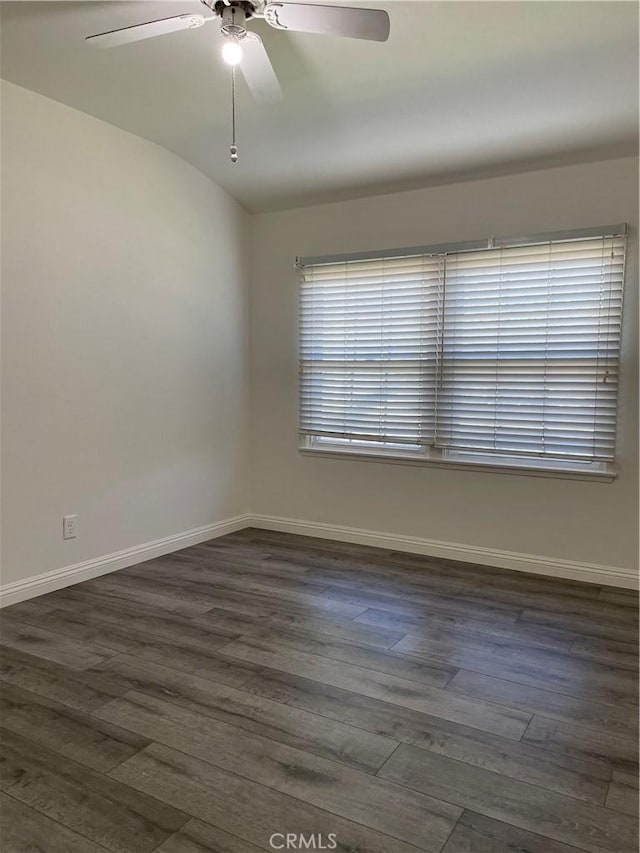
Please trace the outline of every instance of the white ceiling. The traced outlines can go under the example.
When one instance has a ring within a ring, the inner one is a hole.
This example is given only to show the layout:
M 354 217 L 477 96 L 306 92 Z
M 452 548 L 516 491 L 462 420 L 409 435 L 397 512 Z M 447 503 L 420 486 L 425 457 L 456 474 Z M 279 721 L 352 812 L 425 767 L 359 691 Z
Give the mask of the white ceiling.
M 637 150 L 638 106 L 638 5 L 634 2 L 432 2 L 428 0 L 345 3 L 389 10 L 392 34 L 386 44 L 276 31 L 260 20 L 251 23 L 263 38 L 284 90 L 285 100 L 275 107 L 256 106 L 241 81 L 238 110 L 239 164 L 230 163 L 230 72 L 220 59 L 217 23 L 109 50 L 97 50 L 84 45 L 85 35 L 175 14 L 208 12 L 198 0 L 127 2 L 1 2 L 2 77 L 91 114 L 171 149 L 215 180 L 251 211 L 278 209 L 549 165 L 627 155 Z

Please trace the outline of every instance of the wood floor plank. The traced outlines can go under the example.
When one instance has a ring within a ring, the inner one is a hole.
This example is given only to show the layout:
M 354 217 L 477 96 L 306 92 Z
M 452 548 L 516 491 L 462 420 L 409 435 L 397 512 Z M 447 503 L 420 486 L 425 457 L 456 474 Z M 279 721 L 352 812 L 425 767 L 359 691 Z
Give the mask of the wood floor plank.
M 75 669 L 85 669 L 107 658 L 112 652 L 108 649 L 88 643 L 77 643 L 64 637 L 4 614 L 0 619 L 0 644 Z M 35 618 L 42 620 L 49 614 L 44 613 Z
M 186 643 L 166 641 L 155 634 L 151 636 L 129 628 L 128 619 L 124 618 L 121 623 L 114 621 L 92 621 L 87 614 L 77 615 L 70 611 L 52 611 L 43 616 L 51 630 L 74 638 L 79 641 L 85 639 L 90 643 L 99 642 L 108 652 L 109 657 L 122 653 L 134 654 L 141 659 L 168 665 L 176 669 L 201 675 L 206 678 L 218 680 L 225 684 L 240 684 L 258 667 L 249 663 L 217 655 L 216 648 L 229 641 L 229 636 L 211 643 L 212 648 Z M 97 663 L 107 659 L 99 658 Z
M 191 819 L 188 823 L 157 848 L 157 853 L 261 853 L 266 848 L 259 848 L 244 839 L 226 832 L 196 819 Z
M 638 644 L 610 641 L 600 638 L 579 638 L 572 643 L 570 651 L 572 655 L 591 659 L 602 662 L 608 663 L 616 667 L 628 669 L 634 672 L 638 672 Z
M 617 770 L 613 772 L 606 802 L 606 807 L 637 817 L 639 813 L 639 784 L 638 773 L 628 773 Z
M 470 701 L 447 692 L 443 689 L 381 673 L 307 653 L 295 651 L 284 646 L 245 638 L 241 641 L 235 641 L 224 647 L 225 655 L 311 679 L 398 705 L 516 739 L 520 738 L 530 719 L 529 714 L 476 700 Z
M 619 733 L 622 737 L 634 739 L 638 735 L 638 717 L 627 707 L 599 703 L 558 693 L 548 689 L 540 689 L 520 684 L 515 682 L 461 669 L 447 685 L 446 690 L 471 699 L 479 699 L 517 709 L 532 715 L 536 714 L 553 719 L 613 733 Z
M 327 613 L 322 616 L 316 616 L 309 612 L 301 613 L 272 608 L 265 610 L 257 609 L 251 616 L 215 607 L 210 609 L 203 615 L 194 620 L 199 624 L 210 626 L 213 630 L 230 633 L 234 630 L 238 635 L 258 633 L 268 627 L 283 627 L 294 630 L 299 629 L 315 634 L 324 635 L 360 645 L 386 651 L 404 636 L 403 632 L 373 627 L 336 614 Z
M 638 745 L 636 740 L 626 739 L 617 734 L 603 732 L 568 724 L 534 715 L 522 739 L 523 741 L 554 752 L 563 752 L 568 755 L 602 762 L 613 769 L 621 770 L 630 773 L 638 773 Z
M 451 632 L 442 639 L 437 639 L 432 635 L 427 638 L 408 633 L 394 645 L 391 651 L 412 656 L 420 656 L 429 659 L 451 660 L 452 665 L 471 669 L 470 663 L 475 661 L 480 665 L 484 660 L 488 664 L 495 662 L 497 666 L 514 663 L 519 664 L 527 661 L 563 670 L 572 670 L 576 665 L 568 650 L 550 649 L 531 645 L 517 640 L 513 634 L 510 638 L 490 638 L 477 634 L 468 639 L 459 632 Z
M 559 595 L 568 594 L 574 597 L 587 598 L 597 598 L 597 587 L 590 583 L 523 572 L 514 572 L 509 569 L 472 563 L 404 553 L 400 551 L 390 550 L 388 559 L 411 570 L 420 569 L 437 574 L 463 579 L 472 586 L 495 585 L 501 588 L 516 588 L 522 590 L 526 598 L 531 591 L 545 591 Z
M 50 609 L 43 603 L 43 597 L 23 601 L 9 606 L 3 607 L 0 613 L 0 617 L 12 616 L 18 619 L 24 616 L 37 616 L 42 613 L 46 612 Z
M 605 587 L 600 590 L 599 599 L 604 601 L 622 606 L 630 607 L 637 610 L 640 602 L 640 595 L 637 590 L 622 589 L 609 587 Z
M 389 596 L 402 600 L 414 598 L 427 607 L 431 601 L 436 609 L 438 603 L 449 605 L 452 597 L 465 605 L 472 605 L 494 609 L 509 610 L 518 597 L 502 596 L 492 590 L 487 591 L 479 587 L 441 575 L 430 573 L 407 572 L 392 566 L 355 565 L 366 573 L 366 583 L 354 572 L 354 564 L 351 560 L 337 567 L 334 562 L 333 566 L 311 565 L 306 570 L 305 578 L 310 581 L 357 595 L 367 591 L 377 595 Z M 264 561 L 263 565 L 279 572 L 288 571 L 297 564 L 290 561 L 271 557 Z
M 548 792 L 532 785 L 514 781 L 498 774 L 476 768 L 402 744 L 377 774 L 381 777 L 503 822 L 594 853 L 608 853 L 613 850 L 623 853 L 632 853 L 638 846 L 637 825 L 633 819 L 602 807 Z
M 268 548 L 249 541 L 247 538 L 233 535 L 227 536 L 201 543 L 177 553 L 182 555 L 186 553 L 206 556 L 209 560 L 212 556 L 217 559 L 219 555 L 226 555 L 239 556 L 243 558 L 252 558 L 258 560 L 263 560 L 269 556 L 270 552 Z
M 539 749 L 529 749 L 527 744 L 510 742 L 506 739 L 487 735 L 481 738 L 474 734 L 447 733 L 442 735 L 436 730 L 431 740 L 419 745 L 422 749 L 516 780 L 578 799 L 603 805 L 606 796 L 608 771 L 603 772 L 595 763 L 588 760 L 567 761 L 567 756 L 546 753 Z
M 266 548 L 275 560 L 283 557 L 301 565 L 313 565 L 321 569 L 327 567 L 344 566 L 371 573 L 377 570 L 390 576 L 396 571 L 419 578 L 426 576 L 462 579 L 471 588 L 482 586 L 488 587 L 526 589 L 528 595 L 534 591 L 550 592 L 557 596 L 568 594 L 575 597 L 598 598 L 599 587 L 587 583 L 512 571 L 495 567 L 479 566 L 472 563 L 448 560 L 375 547 L 255 529 L 240 531 L 232 537 L 225 537 L 228 544 L 241 543 L 245 549 L 253 548 L 263 554 Z M 207 543 L 211 547 L 215 547 L 217 542 Z
M 598 619 L 605 622 L 622 623 L 632 626 L 636 625 L 636 615 L 634 607 L 626 607 L 602 598 L 595 600 L 588 600 L 581 598 L 555 599 L 552 597 L 545 607 L 539 607 L 536 601 L 532 601 L 529 609 L 537 613 L 547 613 L 551 615 L 555 613 L 570 619 Z
M 285 703 L 301 709 L 310 710 L 332 719 L 408 743 L 423 744 L 431 740 L 433 732 L 444 733 L 477 734 L 480 739 L 485 733 L 479 730 L 371 697 L 345 688 L 340 688 L 312 679 L 265 667 L 245 682 L 242 689 L 281 703 Z
M 313 595 L 292 589 L 276 589 L 269 587 L 258 587 L 254 585 L 250 590 L 243 581 L 230 579 L 223 585 L 200 579 L 196 581 L 185 579 L 178 568 L 162 576 L 136 575 L 117 575 L 113 582 L 129 587 L 145 589 L 154 589 L 165 595 L 173 595 L 180 600 L 193 602 L 253 615 L 257 608 L 259 612 L 278 610 L 297 613 L 301 615 L 322 615 L 324 611 L 343 615 L 349 619 L 364 611 L 365 607 L 350 603 L 346 603 L 319 595 Z
M 520 614 L 520 609 L 506 605 L 498 607 L 474 602 L 466 602 L 454 596 L 418 596 L 407 593 L 406 596 L 397 595 L 390 592 L 384 593 L 369 592 L 366 587 L 352 590 L 336 586 L 328 586 L 323 593 L 324 597 L 350 605 L 381 609 L 397 613 L 410 615 L 419 609 L 430 613 L 483 620 L 506 624 L 514 623 Z
M 182 645 L 187 645 L 206 650 L 214 649 L 228 641 L 229 634 L 216 633 L 211 627 L 196 624 L 193 619 L 156 609 L 123 604 L 119 600 L 73 588 L 66 591 L 66 597 L 56 593 L 52 594 L 51 602 L 61 603 L 64 597 L 63 606 L 76 616 L 85 615 L 90 625 L 96 621 L 123 624 L 134 635 L 140 637 L 160 637 L 167 641 L 175 639 Z M 44 614 L 41 618 L 45 624 L 50 614 Z M 232 632 L 231 637 L 238 633 Z
M 187 822 L 188 815 L 137 791 L 101 773 L 96 772 L 19 737 L 3 736 L 2 777 L 2 788 L 9 795 L 92 841 L 118 853 L 148 853 Z
M 119 612 L 121 617 L 130 616 L 134 618 L 144 616 L 156 617 L 169 616 L 179 616 L 175 612 L 152 605 L 148 600 L 145 604 L 134 596 L 128 600 L 128 590 L 122 586 L 116 577 L 119 573 L 114 573 L 110 578 L 110 584 L 119 591 L 120 595 L 107 595 L 104 590 L 100 591 L 94 586 L 90 588 L 85 587 L 85 583 L 78 584 L 49 593 L 40 599 L 47 604 L 50 611 L 68 611 L 78 616 L 83 615 L 89 616 L 94 612 L 104 611 L 108 613 Z M 197 607 L 197 612 L 193 615 L 200 615 L 205 610 L 201 607 Z M 147 587 L 144 592 L 147 599 L 150 591 Z M 181 604 L 177 599 L 176 604 Z
M 612 619 L 618 616 L 618 603 L 608 602 L 603 606 L 595 591 L 591 595 L 582 593 L 576 596 L 575 587 L 552 587 L 543 581 L 537 583 L 522 579 L 518 586 L 509 588 L 502 575 L 500 584 L 482 583 L 470 583 L 468 574 L 456 579 L 447 572 L 428 570 L 422 572 L 399 570 L 394 566 L 366 567 L 367 579 L 366 590 L 376 594 L 388 595 L 402 599 L 411 598 L 421 602 L 426 607 L 448 603 L 453 596 L 459 604 L 480 608 L 521 609 L 523 605 L 523 592 L 526 588 L 528 606 L 534 609 L 583 615 L 602 615 Z M 337 587 L 357 593 L 366 588 L 363 584 L 359 584 L 352 565 L 348 564 L 340 568 L 313 567 L 308 569 L 306 577 L 331 588 Z M 264 562 L 268 566 L 277 566 L 280 571 L 293 564 L 279 561 L 274 562 L 273 558 Z M 622 619 L 629 619 L 632 614 L 628 611 L 622 614 Z
M 8 795 L 2 794 L 0 798 L 0 814 L 2 818 L 2 853 L 105 853 L 105 848 L 67 829 L 57 822 L 26 806 Z
M 124 576 L 131 580 L 160 580 L 168 585 L 177 577 L 203 591 L 209 588 L 213 591 L 217 589 L 239 589 L 248 593 L 261 594 L 271 596 L 279 590 L 288 593 L 292 596 L 307 595 L 316 596 L 321 595 L 327 584 L 319 584 L 306 577 L 302 571 L 293 566 L 271 568 L 264 562 L 239 559 L 230 560 L 225 556 L 216 556 L 215 562 L 207 558 L 188 556 L 177 558 L 173 554 L 156 560 L 153 566 L 134 566 L 129 568 Z
M 277 592 L 289 591 L 293 596 L 305 595 L 318 596 L 323 595 L 326 584 L 319 584 L 304 577 L 291 577 L 290 573 L 271 570 L 266 565 L 258 571 L 254 568 L 235 563 L 225 566 L 221 561 L 212 566 L 201 561 L 181 560 L 169 556 L 160 560 L 153 571 L 152 578 L 163 578 L 170 580 L 178 575 L 185 583 L 203 584 L 222 587 L 239 588 L 248 592 L 263 593 L 268 595 Z M 130 575 L 136 575 L 136 570 L 131 568 Z
M 147 645 L 155 643 L 156 634 L 150 638 L 147 634 L 133 629 L 129 626 L 128 613 L 123 613 L 120 619 L 105 620 L 100 618 L 99 608 L 94 608 L 83 598 L 83 606 L 75 607 L 72 603 L 66 602 L 62 610 L 50 610 L 38 619 L 39 624 L 48 631 L 64 638 L 68 638 L 79 644 L 85 643 L 89 648 L 96 647 L 103 649 L 107 658 L 119 652 L 131 652 L 144 649 Z M 34 620 L 26 616 L 25 623 L 32 627 Z
M 136 657 L 175 669 L 194 674 L 207 679 L 231 686 L 241 686 L 252 674 L 260 669 L 259 665 L 233 657 L 226 656 L 216 651 L 207 652 L 187 646 L 181 646 L 175 643 L 170 644 L 157 641 L 142 649 L 138 649 L 134 652 Z
M 454 582 L 447 574 L 424 573 L 400 571 L 398 565 L 394 566 L 387 561 L 384 567 L 367 565 L 367 589 L 384 594 L 390 591 L 396 598 L 429 595 L 436 610 L 438 602 L 445 603 L 441 593 L 447 593 L 446 602 L 448 606 L 454 605 L 453 596 L 460 607 L 461 602 L 485 607 L 489 603 L 492 609 L 499 605 L 504 609 L 520 603 L 518 588 L 508 593 L 498 586 L 487 589 L 486 578 L 484 584 L 478 583 L 471 590 L 468 575 Z M 365 566 L 352 563 L 338 566 L 334 563 L 327 567 L 327 558 L 324 554 L 315 569 L 308 568 L 307 576 L 317 582 L 346 587 L 361 595 L 362 570 Z M 529 598 L 543 599 L 551 604 L 557 604 L 557 600 L 568 588 L 575 597 L 577 585 L 564 585 L 551 594 L 548 581 L 543 592 L 538 592 L 530 580 L 528 587 Z M 299 572 L 299 567 L 295 562 L 272 557 L 262 563 L 261 571 L 269 571 L 269 567 L 276 567 L 279 572 Z M 307 561 L 303 555 L 300 561 L 304 566 Z M 580 593 L 587 596 L 592 593 Z
M 346 543 L 341 543 L 258 530 L 252 542 L 257 554 L 259 549 L 264 555 L 264 549 L 268 549 L 272 559 L 289 561 L 321 570 L 356 569 L 372 574 L 378 573 L 383 577 L 409 577 L 413 580 L 442 579 L 445 585 L 453 580 L 461 582 L 469 589 L 475 592 L 482 589 L 496 590 L 498 595 L 506 589 L 526 590 L 528 597 L 537 593 L 550 594 L 557 599 L 565 595 L 589 599 L 598 597 L 599 588 L 592 584 L 517 572 L 503 569 L 364 546 L 350 546 Z M 263 533 L 268 533 L 272 538 L 264 538 Z
M 279 595 L 283 594 L 282 578 L 277 574 L 270 578 L 268 571 L 264 566 L 259 570 L 250 569 L 240 573 L 237 569 L 226 574 L 218 570 L 212 571 L 203 565 L 197 568 L 185 569 L 183 565 L 177 566 L 169 564 L 162 570 L 170 582 L 176 574 L 189 583 L 197 582 L 201 584 L 204 592 L 204 584 L 220 583 L 266 594 L 273 594 L 276 589 Z M 318 596 L 324 599 L 326 608 L 328 600 L 334 599 L 334 607 L 340 606 L 353 608 L 356 604 L 351 601 L 353 590 L 342 590 L 343 596 L 350 600 L 338 601 L 340 596 L 334 591 L 327 597 L 324 592 L 323 579 L 317 585 Z M 432 602 L 436 611 L 439 602 L 446 610 L 468 608 L 452 597 L 435 596 Z M 406 605 L 396 593 L 393 600 L 396 606 L 404 609 Z M 356 590 L 354 594 L 359 598 L 363 595 L 361 590 Z M 496 607 L 488 607 L 488 613 L 493 614 Z M 287 571 L 296 567 L 286 566 Z M 508 619 L 515 620 L 515 614 Z M 278 565 L 278 570 L 282 572 L 282 567 Z M 386 596 L 383 601 L 388 602 Z M 144 575 L 149 576 L 148 572 Z
M 435 643 L 407 635 L 394 646 L 392 651 L 437 664 L 454 666 L 542 689 L 549 689 L 565 694 L 611 704 L 622 703 L 637 706 L 638 688 L 638 676 L 636 671 L 600 662 L 592 658 L 586 659 L 568 653 L 523 646 L 517 643 L 480 647 L 476 650 L 469 648 L 458 650 L 447 645 Z
M 89 670 L 76 670 L 21 652 L 6 647 L 0 655 L 0 680 L 50 699 L 55 700 L 78 710 L 89 712 L 115 697 L 123 694 L 126 689 L 105 677 Z
M 442 853 L 577 853 L 577 848 L 554 841 L 548 838 L 481 815 L 470 811 L 465 810 L 443 850 Z
M 131 628 L 125 612 L 119 620 L 102 620 L 98 610 L 85 603 L 85 608 L 76 608 L 70 604 L 63 610 L 51 610 L 39 618 L 40 624 L 49 632 L 54 633 L 62 638 L 71 638 L 75 644 L 87 643 L 88 647 L 99 647 L 105 650 L 106 656 L 93 661 L 97 663 L 120 652 L 138 652 L 143 653 L 146 647 L 154 648 L 157 635 L 149 635 Z
M 95 770 L 106 772 L 147 745 L 150 741 L 145 737 L 120 728 L 102 720 L 23 690 L 4 685 L 0 698 L 0 719 L 5 729 Z
M 110 775 L 180 809 L 187 810 L 195 817 L 261 848 L 272 851 L 269 840 L 274 832 L 291 832 L 328 835 L 335 832 L 337 840 L 336 853 L 416 853 L 420 850 L 436 851 L 436 843 L 418 848 L 312 805 L 180 752 L 158 744 L 154 744 L 117 768 Z
M 614 770 L 612 773 L 612 781 L 616 782 L 620 782 L 638 790 L 640 781 L 638 773 L 630 773 L 620 770 Z
M 570 588 L 576 596 L 597 597 L 598 587 L 580 582 L 551 578 L 511 571 L 494 567 L 480 566 L 471 563 L 435 558 L 371 546 L 365 546 L 314 537 L 296 535 L 260 529 L 246 529 L 235 534 L 232 542 L 241 542 L 246 546 L 252 545 L 259 549 L 269 549 L 271 554 L 286 555 L 297 563 L 318 565 L 322 567 L 345 563 L 360 569 L 380 568 L 384 570 L 395 567 L 415 573 L 443 573 L 448 577 L 462 577 L 471 584 L 483 584 L 498 583 L 502 585 L 512 583 L 529 588 L 557 589 L 561 592 Z
M 275 550 L 271 544 L 243 541 L 238 538 L 231 540 L 224 536 L 224 543 L 220 540 L 212 540 L 184 550 L 178 553 L 179 557 L 203 560 L 209 563 L 213 557 L 216 565 L 230 560 L 240 559 L 246 563 L 262 563 L 273 556 Z M 303 576 L 306 572 L 306 568 L 302 563 L 294 562 L 290 564 L 291 571 Z
M 412 614 L 399 614 L 376 608 L 370 608 L 354 618 L 354 622 L 401 632 L 430 641 L 446 643 L 454 645 L 493 642 L 517 642 L 528 646 L 564 650 L 568 651 L 577 636 L 559 629 L 540 627 L 521 622 L 502 624 L 497 624 L 466 617 L 446 616 L 442 614 L 426 613 L 418 609 Z
M 322 715 L 452 758 L 517 779 L 602 805 L 605 799 L 611 771 L 595 761 L 573 759 L 561 753 L 555 754 L 473 728 L 371 699 L 351 692 L 328 687 L 303 678 L 266 670 L 250 679 L 243 688 L 282 703 L 313 710 Z
M 82 590 L 95 593 L 116 601 L 120 604 L 124 602 L 128 604 L 135 602 L 146 607 L 156 608 L 161 611 L 167 611 L 179 616 L 190 617 L 200 615 L 208 610 L 208 606 L 191 602 L 177 601 L 173 598 L 155 593 L 150 591 L 130 588 L 124 593 L 121 586 L 111 581 L 108 575 L 85 582 L 81 586 Z
M 265 628 L 260 631 L 254 631 L 251 636 L 256 642 L 275 643 L 279 646 L 349 664 L 413 681 L 440 687 L 445 686 L 457 672 L 457 668 L 442 661 L 426 662 L 400 654 L 367 648 L 351 642 L 343 642 L 324 635 L 319 635 L 305 629 L 294 631 L 285 628 L 273 629 Z
M 441 850 L 462 810 L 435 799 L 411 792 L 349 767 L 238 729 L 225 723 L 137 692 L 131 692 L 96 711 L 100 718 L 134 731 L 144 732 L 158 742 L 311 804 L 416 846 L 430 845 L 430 849 Z
M 539 611 L 531 609 L 524 609 L 519 621 L 525 624 L 550 627 L 561 627 L 566 630 L 581 635 L 605 638 L 609 640 L 637 643 L 638 639 L 638 632 L 637 617 L 622 622 L 612 618 L 605 621 L 604 617 L 596 617 Z M 620 607 L 620 611 L 628 609 Z
M 310 577 L 305 567 L 291 563 L 281 564 L 268 561 L 269 553 L 260 549 L 232 546 L 210 547 L 204 546 L 194 546 L 181 552 L 169 554 L 158 558 L 154 563 L 154 568 L 170 566 L 174 569 L 176 562 L 187 568 L 196 568 L 198 575 L 214 575 L 221 576 L 228 575 L 230 571 L 246 578 L 268 578 L 271 583 L 275 578 L 298 579 L 308 589 L 310 585 L 315 589 L 322 585 Z
M 339 761 L 369 772 L 375 772 L 397 746 L 396 740 L 354 727 L 241 690 L 122 654 L 111 659 L 98 672 L 126 687 L 182 706 L 191 710 L 309 752 Z

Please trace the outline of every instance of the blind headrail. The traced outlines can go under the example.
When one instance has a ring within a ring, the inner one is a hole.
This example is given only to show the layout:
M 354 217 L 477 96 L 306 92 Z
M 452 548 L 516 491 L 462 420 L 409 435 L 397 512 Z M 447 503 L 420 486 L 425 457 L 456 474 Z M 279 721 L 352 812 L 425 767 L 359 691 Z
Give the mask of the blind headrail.
M 424 246 L 310 257 L 296 257 L 294 265 L 298 270 L 306 267 L 326 265 L 352 261 L 359 261 L 419 256 L 432 256 L 499 248 L 524 246 L 550 242 L 560 242 L 566 240 L 589 239 L 600 237 L 626 237 L 628 233 L 628 223 L 621 223 L 616 225 L 591 228 L 539 233 L 532 235 L 500 238 L 492 235 L 481 240 L 446 243 Z

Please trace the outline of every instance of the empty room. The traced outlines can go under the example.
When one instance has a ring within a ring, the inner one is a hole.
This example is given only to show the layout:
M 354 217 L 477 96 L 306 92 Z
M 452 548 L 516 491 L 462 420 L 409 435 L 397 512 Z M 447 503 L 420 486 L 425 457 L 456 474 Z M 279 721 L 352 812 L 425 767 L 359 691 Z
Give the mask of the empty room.
M 1 316 L 0 848 L 3 853 L 635 853 L 638 849 L 638 236 L 639 8 L 632 0 L 176 0 L 41 2 L 0 2 Z

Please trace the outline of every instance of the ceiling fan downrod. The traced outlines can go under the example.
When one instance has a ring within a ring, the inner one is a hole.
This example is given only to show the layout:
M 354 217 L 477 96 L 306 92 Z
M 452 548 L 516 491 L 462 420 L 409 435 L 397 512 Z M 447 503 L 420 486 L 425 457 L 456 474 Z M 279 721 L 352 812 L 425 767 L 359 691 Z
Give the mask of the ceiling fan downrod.
M 235 109 L 236 78 L 236 67 L 232 65 L 232 143 L 230 147 L 230 155 L 232 163 L 237 163 L 238 159 L 238 148 L 236 142 L 236 132 Z
M 230 148 L 230 155 L 232 163 L 238 163 L 238 149 L 236 141 L 236 68 L 243 56 L 242 44 L 247 40 L 246 20 L 253 8 L 250 3 L 236 0 L 218 0 L 213 7 L 221 19 L 221 33 L 226 42 L 223 51 L 223 58 L 231 66 L 232 122 L 232 142 Z M 206 0 L 201 1 L 207 5 Z

